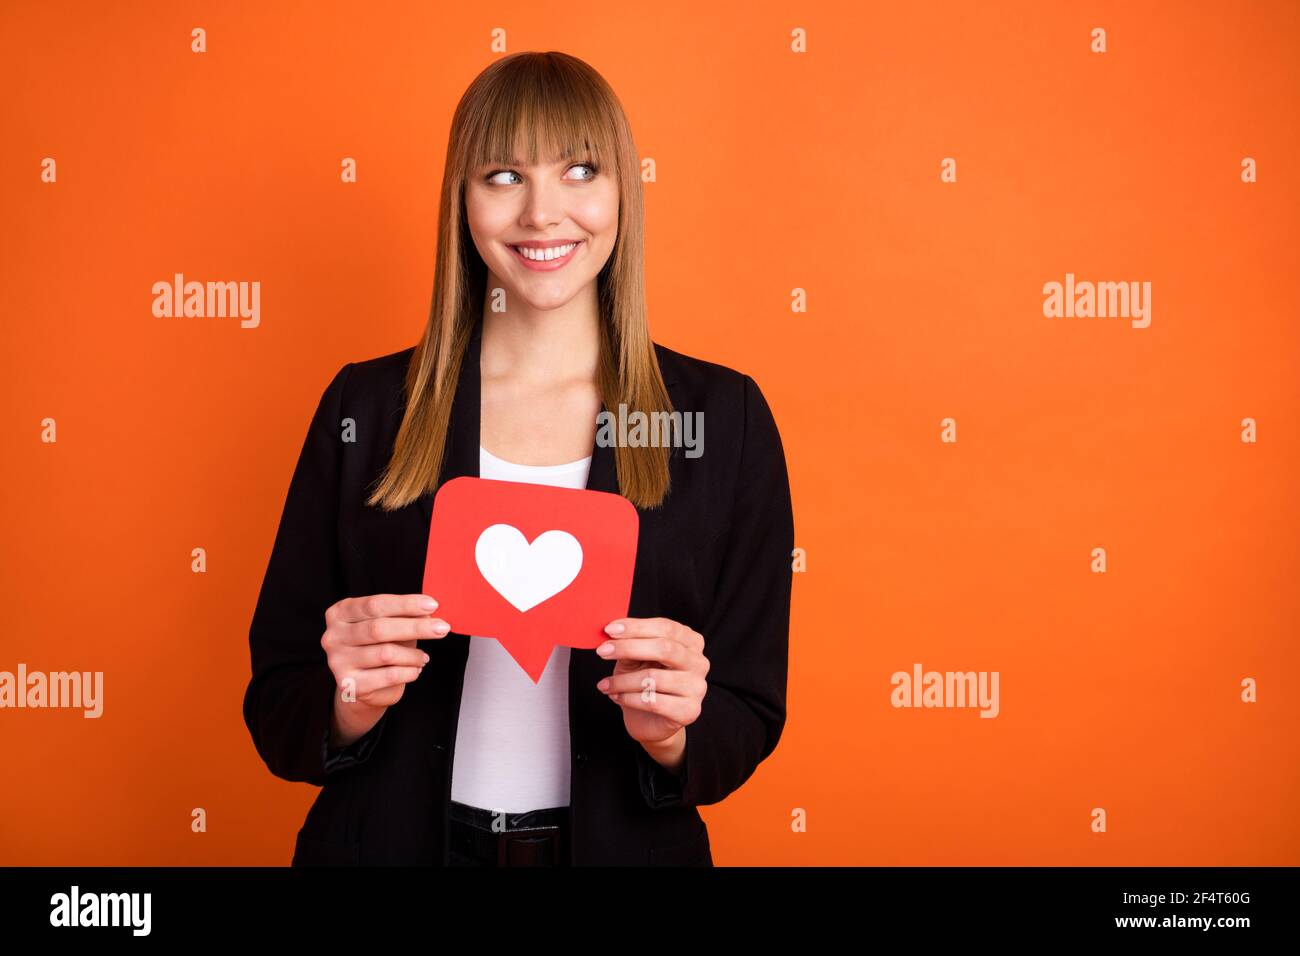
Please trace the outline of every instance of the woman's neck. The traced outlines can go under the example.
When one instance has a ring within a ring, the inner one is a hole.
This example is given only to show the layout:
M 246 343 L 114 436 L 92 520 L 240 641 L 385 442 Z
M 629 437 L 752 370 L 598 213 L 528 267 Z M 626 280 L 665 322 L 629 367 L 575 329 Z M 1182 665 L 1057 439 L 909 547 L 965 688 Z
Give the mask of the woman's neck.
M 525 307 L 505 313 L 484 310 L 481 349 L 481 370 L 484 378 L 507 378 L 522 383 L 555 384 L 574 381 L 594 383 L 597 379 L 599 352 L 599 319 L 593 288 L 591 296 L 580 295 L 558 309 L 543 311 Z

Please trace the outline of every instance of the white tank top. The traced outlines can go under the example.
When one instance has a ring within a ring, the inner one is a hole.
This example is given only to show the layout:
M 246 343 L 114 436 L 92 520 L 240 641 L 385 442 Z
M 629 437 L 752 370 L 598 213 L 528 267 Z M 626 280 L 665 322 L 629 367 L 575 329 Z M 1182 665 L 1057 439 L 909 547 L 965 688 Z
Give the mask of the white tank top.
M 510 813 L 570 805 L 571 742 L 569 733 L 568 692 L 569 647 L 555 646 L 540 680 L 535 684 L 494 638 L 471 636 L 453 758 L 451 800 L 491 811 L 503 810 Z M 584 489 L 587 483 L 592 457 L 553 466 L 528 466 L 501 460 L 480 446 L 480 477 Z

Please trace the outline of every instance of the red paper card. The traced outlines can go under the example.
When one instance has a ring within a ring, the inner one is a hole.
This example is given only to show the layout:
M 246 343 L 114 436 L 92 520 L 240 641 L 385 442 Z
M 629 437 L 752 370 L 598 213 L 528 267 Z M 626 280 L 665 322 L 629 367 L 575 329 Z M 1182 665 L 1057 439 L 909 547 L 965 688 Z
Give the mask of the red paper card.
M 422 590 L 440 602 L 435 616 L 447 621 L 455 633 L 496 638 L 535 683 L 539 680 L 554 647 L 595 648 L 608 639 L 603 629 L 610 621 L 628 614 L 639 527 L 639 513 L 624 496 L 605 492 L 460 476 L 443 484 L 434 500 Z

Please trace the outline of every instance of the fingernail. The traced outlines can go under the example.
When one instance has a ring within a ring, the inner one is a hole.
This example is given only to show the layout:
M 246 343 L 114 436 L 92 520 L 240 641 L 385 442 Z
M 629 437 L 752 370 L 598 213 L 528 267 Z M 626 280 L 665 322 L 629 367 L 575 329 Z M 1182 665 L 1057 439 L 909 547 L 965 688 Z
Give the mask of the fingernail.
M 613 652 L 614 648 L 613 642 L 609 642 L 607 641 L 596 649 L 598 654 L 602 656 L 606 656 Z
M 430 659 L 430 657 L 427 653 L 423 653 L 423 659 L 424 663 L 428 663 Z
M 625 630 L 625 626 L 621 623 L 615 622 L 608 625 L 604 628 L 605 632 L 609 634 L 620 634 Z
M 446 621 L 441 621 L 433 626 L 433 631 L 440 635 L 444 635 L 448 633 L 450 629 L 449 625 Z
M 430 596 L 423 596 L 419 602 L 421 609 L 431 611 L 437 608 L 438 602 Z
M 605 678 L 597 683 L 597 688 L 602 691 L 606 691 L 610 685 L 610 678 Z

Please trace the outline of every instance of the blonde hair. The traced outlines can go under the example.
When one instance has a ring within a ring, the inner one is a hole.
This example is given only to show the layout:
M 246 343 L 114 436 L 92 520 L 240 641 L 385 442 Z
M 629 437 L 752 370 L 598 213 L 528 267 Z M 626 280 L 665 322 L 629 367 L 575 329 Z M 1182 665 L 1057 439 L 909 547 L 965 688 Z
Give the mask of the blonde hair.
M 488 270 L 472 241 L 465 216 L 464 187 L 467 174 L 487 164 L 539 163 L 539 147 L 545 147 L 545 158 L 591 160 L 599 172 L 617 177 L 620 200 L 617 239 L 609 259 L 597 276 L 600 327 L 598 387 L 605 408 L 617 414 L 619 404 L 652 415 L 673 410 L 649 334 L 644 295 L 644 210 L 639 161 L 628 120 L 613 90 L 591 66 L 567 53 L 519 52 L 492 63 L 471 84 L 459 102 L 452 120 L 441 194 L 433 299 L 428 323 L 411 359 L 404 384 L 406 405 L 392 455 L 367 503 L 395 510 L 436 489 L 441 472 L 452 405 L 467 344 L 482 313 Z M 620 493 L 640 509 L 658 507 L 669 492 L 668 446 L 614 446 Z

